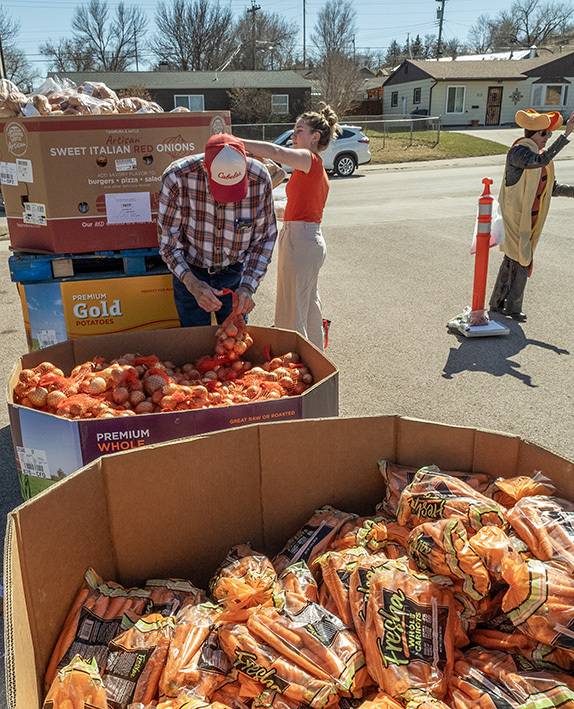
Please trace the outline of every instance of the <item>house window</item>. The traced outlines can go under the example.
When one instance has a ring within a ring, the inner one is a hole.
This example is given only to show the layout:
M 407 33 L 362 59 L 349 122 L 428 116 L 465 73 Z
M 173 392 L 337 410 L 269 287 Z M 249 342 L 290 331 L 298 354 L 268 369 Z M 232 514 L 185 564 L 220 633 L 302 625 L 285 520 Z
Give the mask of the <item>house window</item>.
M 273 114 L 289 114 L 289 94 L 273 94 L 271 97 L 271 110 Z
M 188 109 L 191 111 L 204 111 L 204 95 L 174 95 L 174 108 L 183 107 Z
M 413 91 L 413 104 L 420 104 L 421 102 L 421 88 L 415 88 Z
M 532 98 L 531 102 L 533 106 L 544 108 L 555 106 L 566 106 L 568 98 L 568 85 L 564 84 L 551 85 L 541 84 L 534 84 L 532 88 Z
M 395 91 L 391 93 L 391 107 L 397 107 L 398 105 L 398 91 Z
M 464 113 L 465 101 L 465 96 L 466 86 L 449 86 L 447 89 L 446 114 L 457 114 Z

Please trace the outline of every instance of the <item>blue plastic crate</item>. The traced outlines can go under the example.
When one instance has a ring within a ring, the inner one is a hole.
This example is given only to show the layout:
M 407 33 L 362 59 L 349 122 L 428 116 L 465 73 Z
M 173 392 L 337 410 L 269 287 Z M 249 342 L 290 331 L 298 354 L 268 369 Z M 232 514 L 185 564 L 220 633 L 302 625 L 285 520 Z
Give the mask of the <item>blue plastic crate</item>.
M 160 256 L 158 248 L 140 249 L 96 252 L 76 254 L 48 254 L 14 253 L 9 259 L 11 280 L 20 283 L 47 282 L 67 280 L 81 280 L 158 274 L 169 272 Z

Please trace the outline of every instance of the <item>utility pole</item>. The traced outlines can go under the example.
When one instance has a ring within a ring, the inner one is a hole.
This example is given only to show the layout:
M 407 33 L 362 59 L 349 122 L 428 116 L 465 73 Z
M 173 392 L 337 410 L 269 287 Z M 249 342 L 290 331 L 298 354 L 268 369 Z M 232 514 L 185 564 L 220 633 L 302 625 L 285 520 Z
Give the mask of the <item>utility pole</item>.
M 251 0 L 252 6 L 246 10 L 247 13 L 251 13 L 252 19 L 252 70 L 256 70 L 256 22 L 255 13 L 262 8 L 255 4 L 255 0 Z
M 6 79 L 6 72 L 2 41 L 0 36 L 0 78 L 4 79 L 5 77 Z
M 437 18 L 439 21 L 439 31 L 437 45 L 437 61 L 439 60 L 441 53 L 441 42 L 443 25 L 444 15 L 444 9 L 446 0 L 435 0 L 441 3 L 441 7 L 437 9 Z
M 303 40 L 303 69 L 306 65 L 306 0 L 303 0 L 303 20 L 302 24 Z

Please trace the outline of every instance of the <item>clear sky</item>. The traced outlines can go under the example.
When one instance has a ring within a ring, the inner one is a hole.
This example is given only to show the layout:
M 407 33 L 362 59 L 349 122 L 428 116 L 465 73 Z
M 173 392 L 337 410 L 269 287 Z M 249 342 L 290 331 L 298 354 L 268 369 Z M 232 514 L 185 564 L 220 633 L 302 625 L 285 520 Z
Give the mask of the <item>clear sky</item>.
M 438 34 L 437 9 L 442 6 L 439 0 L 353 0 L 357 15 L 357 32 L 355 38 L 355 47 L 358 52 L 368 49 L 383 56 L 393 38 L 403 45 L 409 35 L 412 40 L 419 34 L 423 39 L 425 34 Z M 75 7 L 83 3 L 77 0 L 0 0 L 0 3 L 12 18 L 21 22 L 20 45 L 30 59 L 45 76 L 46 66 L 38 51 L 38 46 L 49 38 L 55 40 L 65 36 L 71 37 L 71 20 Z M 446 0 L 443 28 L 444 41 L 457 37 L 461 41 L 465 41 L 470 28 L 482 13 L 494 17 L 499 11 L 510 7 L 512 0 Z M 300 28 L 299 49 L 303 46 L 302 26 L 304 7 L 306 20 L 306 46 L 308 54 L 312 48 L 310 39 L 319 9 L 324 5 L 324 0 L 257 0 L 256 4 L 265 12 L 277 13 Z M 236 15 L 242 15 L 244 11 L 252 6 L 251 0 L 229 0 L 229 4 Z M 149 14 L 151 27 L 158 0 L 141 0 L 137 4 Z M 107 3 L 112 10 L 118 3 L 111 0 Z M 223 0 L 222 5 L 228 4 Z

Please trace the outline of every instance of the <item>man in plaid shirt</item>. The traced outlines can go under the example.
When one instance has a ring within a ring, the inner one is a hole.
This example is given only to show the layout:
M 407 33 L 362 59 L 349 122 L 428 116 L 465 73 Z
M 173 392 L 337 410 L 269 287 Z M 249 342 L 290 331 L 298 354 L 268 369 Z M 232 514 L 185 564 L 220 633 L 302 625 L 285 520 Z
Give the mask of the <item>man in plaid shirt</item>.
M 173 275 L 174 299 L 182 327 L 210 325 L 212 312 L 216 312 L 217 321 L 220 325 L 232 311 L 232 296 L 221 292 L 224 287 L 236 292 L 239 313 L 247 315 L 255 306 L 253 296 L 268 268 L 277 235 L 271 180 L 267 168 L 257 160 L 246 157 L 243 143 L 230 134 L 217 134 L 208 139 L 204 155 L 194 155 L 175 161 L 164 172 L 159 194 L 158 233 L 160 254 Z

